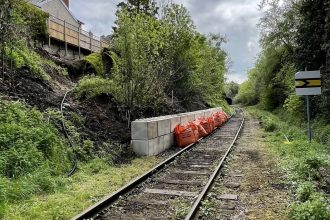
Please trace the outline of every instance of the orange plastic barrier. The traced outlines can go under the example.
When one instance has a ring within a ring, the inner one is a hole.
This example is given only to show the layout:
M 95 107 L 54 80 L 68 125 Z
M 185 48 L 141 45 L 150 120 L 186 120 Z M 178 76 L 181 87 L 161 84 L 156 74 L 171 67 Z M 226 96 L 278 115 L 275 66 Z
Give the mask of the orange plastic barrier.
M 223 121 L 222 116 L 221 118 L 220 112 L 216 112 L 218 113 L 213 114 L 214 122 L 215 127 L 220 127 L 222 125 Z
M 175 128 L 175 131 L 174 131 L 177 143 L 180 147 L 185 147 L 191 144 L 196 142 L 198 139 L 198 130 L 197 126 L 192 123 L 188 123 L 188 124 L 181 125 L 177 125 Z
M 213 130 L 213 122 L 210 121 L 209 118 L 201 117 L 203 118 L 199 118 L 200 123 L 204 129 L 207 133 L 208 134 L 210 134 Z
M 223 111 L 221 112 L 219 112 L 219 116 L 221 117 L 222 121 L 222 123 L 226 122 L 228 119 L 228 115 Z
M 214 131 L 216 127 L 220 127 L 222 124 L 228 120 L 228 115 L 223 111 L 219 112 L 217 112 L 210 117 L 202 117 L 198 119 L 183 125 L 181 124 L 176 126 L 174 131 L 177 143 L 180 147 L 185 147 L 196 142 L 200 138 L 205 137 Z
M 211 127 L 212 131 L 214 131 L 216 127 L 215 128 L 215 124 L 213 116 L 211 116 L 207 118 L 209 125 L 210 123 L 210 129 Z
M 195 124 L 197 126 L 198 130 L 198 136 L 199 138 L 206 137 L 208 134 L 205 130 L 203 126 L 201 125 L 201 121 L 202 120 L 198 119 L 194 121 L 193 120 L 193 124 Z

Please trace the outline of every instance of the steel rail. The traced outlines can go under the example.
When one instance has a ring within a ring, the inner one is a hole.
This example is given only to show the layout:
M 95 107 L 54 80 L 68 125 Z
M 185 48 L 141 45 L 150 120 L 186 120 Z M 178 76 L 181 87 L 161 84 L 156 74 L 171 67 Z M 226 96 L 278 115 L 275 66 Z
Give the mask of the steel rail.
M 212 185 L 214 182 L 219 173 L 221 168 L 222 168 L 224 163 L 226 160 L 240 133 L 241 129 L 242 130 L 245 120 L 244 113 L 242 110 L 243 118 L 243 119 L 237 132 L 235 137 L 230 146 L 226 152 L 222 159 L 218 165 L 216 169 L 210 177 L 206 185 L 203 190 L 200 194 L 190 210 L 190 211 L 187 216 L 186 214 L 185 220 L 190 220 L 194 218 L 197 212 L 198 211 L 202 201 L 206 196 L 209 190 L 211 189 Z
M 78 220 L 89 219 L 94 217 L 100 212 L 108 207 L 109 207 L 123 195 L 127 193 L 133 189 L 138 185 L 142 183 L 152 176 L 153 175 L 165 167 L 170 163 L 174 161 L 177 157 L 190 150 L 202 140 L 204 140 L 211 136 L 218 129 L 214 130 L 211 134 L 204 138 L 200 138 L 197 142 L 189 145 L 161 163 L 152 168 L 151 169 L 140 176 L 136 178 L 124 186 L 95 204 L 76 216 L 71 219 L 72 220 Z M 234 116 L 232 115 L 231 115 L 229 119 L 230 119 Z
M 107 207 L 108 207 L 114 202 L 121 196 L 133 189 L 139 184 L 145 181 L 154 174 L 176 159 L 179 156 L 185 152 L 189 151 L 190 149 L 200 142 L 203 138 L 201 138 L 195 143 L 189 145 L 161 163 L 152 168 L 148 171 L 140 176 L 136 178 L 112 194 L 106 197 L 102 200 L 89 208 L 80 214 L 71 219 L 74 220 L 81 220 L 85 219 L 90 218 L 96 215 L 101 211 Z

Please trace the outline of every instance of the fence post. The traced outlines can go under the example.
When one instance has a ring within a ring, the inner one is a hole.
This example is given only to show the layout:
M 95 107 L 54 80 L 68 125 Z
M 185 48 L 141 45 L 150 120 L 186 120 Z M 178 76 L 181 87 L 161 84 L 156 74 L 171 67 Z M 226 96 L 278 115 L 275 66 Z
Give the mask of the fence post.
M 64 19 L 64 35 L 65 49 L 65 56 L 67 56 L 68 48 L 66 36 L 66 22 Z
M 90 42 L 90 48 L 91 54 L 93 52 L 92 47 L 93 33 L 91 32 L 89 32 Z
M 81 35 L 81 25 L 79 25 L 78 30 L 78 49 L 79 59 L 81 59 L 81 47 L 80 43 L 81 39 L 80 39 L 81 37 L 80 33 Z
M 48 45 L 50 51 L 51 45 L 51 34 L 50 21 L 51 23 L 50 19 L 51 19 L 49 15 L 48 19 L 48 23 L 47 21 L 48 27 Z

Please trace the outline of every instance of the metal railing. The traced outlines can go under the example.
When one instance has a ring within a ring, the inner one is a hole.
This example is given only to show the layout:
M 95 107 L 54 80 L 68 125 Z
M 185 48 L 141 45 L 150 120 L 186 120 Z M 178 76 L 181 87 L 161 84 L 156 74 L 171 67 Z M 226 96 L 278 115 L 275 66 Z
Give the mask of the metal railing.
M 54 39 L 62 41 L 66 44 L 66 49 L 68 44 L 84 49 L 88 50 L 92 52 L 97 52 L 101 51 L 101 49 L 109 46 L 108 43 L 102 40 L 101 37 L 95 36 L 92 32 L 88 32 L 75 25 L 69 23 L 64 20 L 57 18 L 53 16 L 50 16 L 48 22 L 48 30 L 50 38 L 54 38 Z

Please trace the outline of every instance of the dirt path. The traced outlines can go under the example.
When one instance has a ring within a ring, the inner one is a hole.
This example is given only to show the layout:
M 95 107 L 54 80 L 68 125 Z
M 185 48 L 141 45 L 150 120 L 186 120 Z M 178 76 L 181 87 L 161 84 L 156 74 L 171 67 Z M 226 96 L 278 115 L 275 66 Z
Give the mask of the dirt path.
M 234 148 L 222 174 L 215 184 L 207 200 L 202 207 L 199 218 L 204 219 L 282 219 L 280 220 L 288 219 L 288 208 L 289 190 L 285 183 L 286 176 L 279 171 L 277 160 L 271 152 L 267 148 L 263 134 L 258 121 L 248 116 L 247 120 L 240 139 Z

